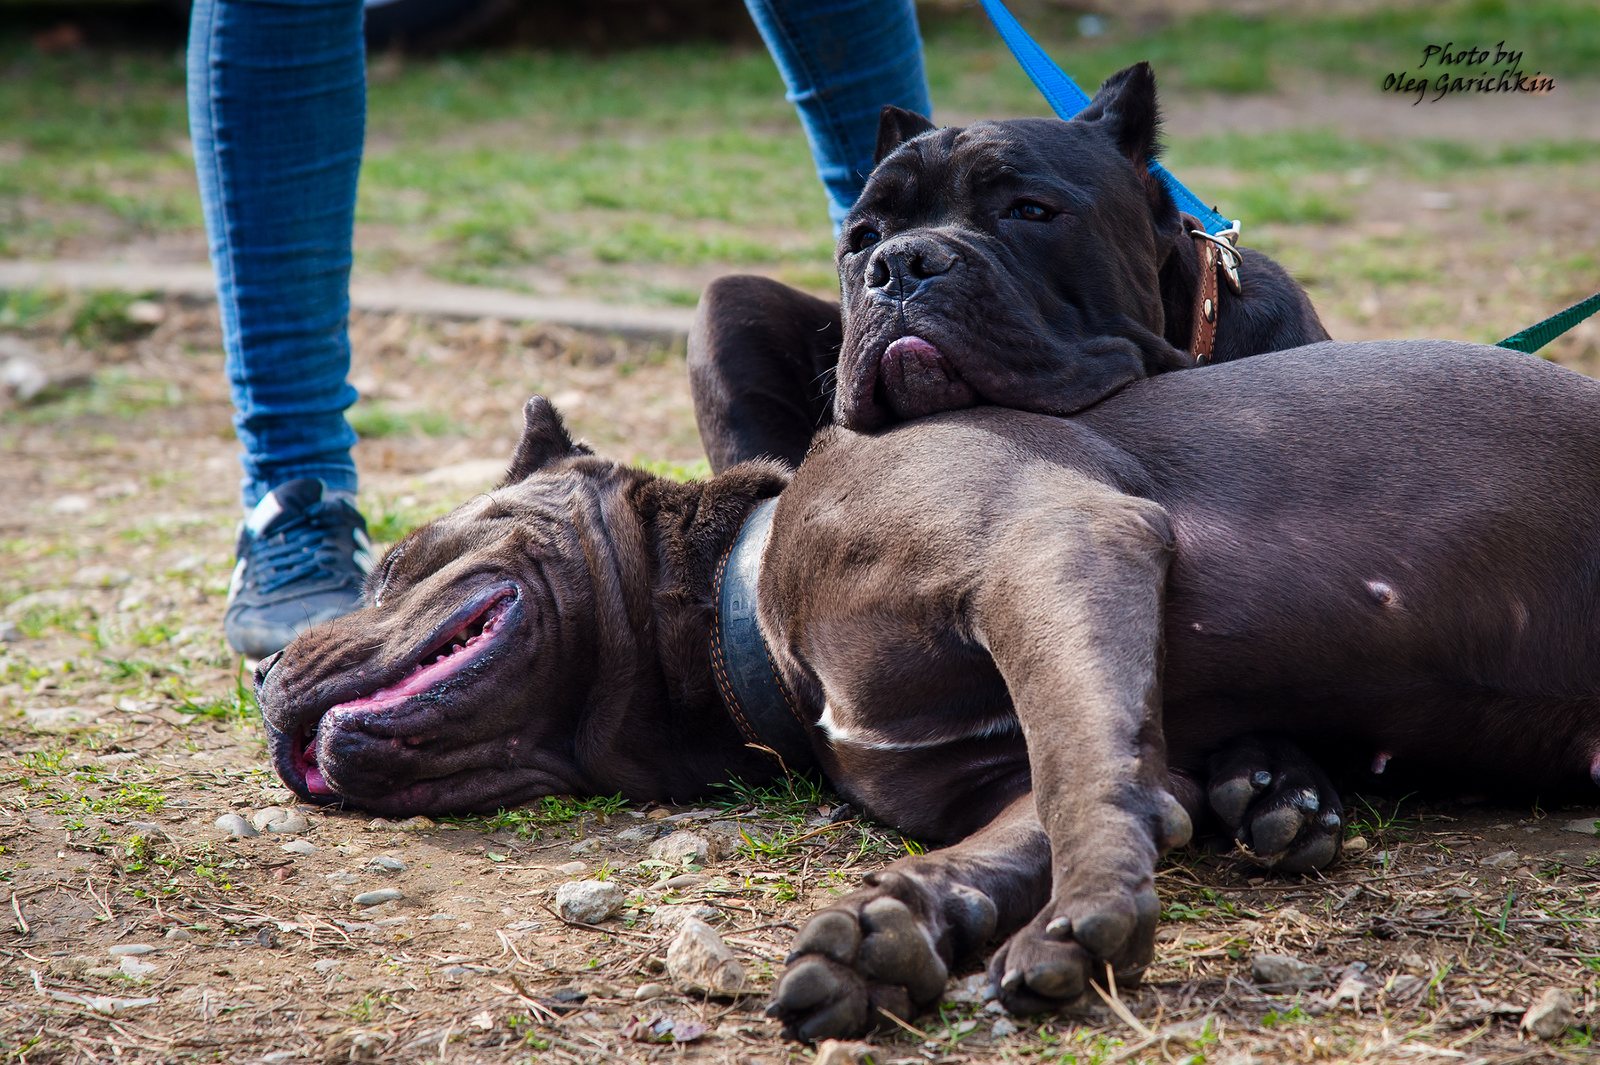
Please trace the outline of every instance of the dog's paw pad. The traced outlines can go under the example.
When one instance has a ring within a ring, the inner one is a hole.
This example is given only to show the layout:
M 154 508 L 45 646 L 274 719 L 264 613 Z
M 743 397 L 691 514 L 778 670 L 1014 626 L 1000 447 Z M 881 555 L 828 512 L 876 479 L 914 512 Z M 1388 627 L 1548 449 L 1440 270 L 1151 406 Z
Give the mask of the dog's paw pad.
M 1288 872 L 1307 872 L 1329 865 L 1338 855 L 1344 820 L 1342 804 L 1336 791 L 1322 769 L 1292 742 L 1274 737 L 1245 737 L 1212 758 L 1206 796 L 1212 811 L 1256 859 L 1268 866 Z

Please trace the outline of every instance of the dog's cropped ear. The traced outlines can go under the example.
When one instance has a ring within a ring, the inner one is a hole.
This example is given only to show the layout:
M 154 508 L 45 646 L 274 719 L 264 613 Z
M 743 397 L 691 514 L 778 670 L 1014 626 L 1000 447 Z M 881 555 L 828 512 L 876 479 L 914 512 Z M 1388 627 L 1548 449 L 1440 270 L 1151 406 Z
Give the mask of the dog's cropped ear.
M 880 120 L 874 156 L 874 164 L 879 163 L 902 144 L 923 133 L 936 129 L 933 123 L 920 114 L 891 105 L 883 105 L 880 114 Z
M 524 429 L 513 455 L 503 486 L 519 482 L 558 459 L 575 454 L 591 454 L 590 448 L 572 442 L 559 414 L 550 402 L 542 396 L 536 395 L 528 400 L 524 408 Z
M 1089 105 L 1074 118 L 1078 121 L 1103 123 L 1112 136 L 1122 154 L 1142 170 L 1159 154 L 1158 135 L 1160 122 L 1154 72 L 1147 62 L 1140 62 L 1113 74 L 1105 80 Z

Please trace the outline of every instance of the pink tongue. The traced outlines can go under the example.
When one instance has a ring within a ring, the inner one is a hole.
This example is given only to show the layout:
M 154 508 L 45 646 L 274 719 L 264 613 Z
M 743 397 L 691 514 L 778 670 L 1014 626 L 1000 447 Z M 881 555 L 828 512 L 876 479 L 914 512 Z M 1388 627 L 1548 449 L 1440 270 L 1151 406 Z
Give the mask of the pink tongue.
M 334 790 L 328 785 L 319 768 L 315 766 L 309 766 L 306 770 L 305 778 L 307 790 L 313 794 L 328 795 L 335 794 Z
M 936 363 L 940 354 L 938 348 L 929 342 L 917 336 L 906 336 L 897 339 L 890 343 L 884 353 L 884 358 L 895 357 L 916 356 L 929 364 Z

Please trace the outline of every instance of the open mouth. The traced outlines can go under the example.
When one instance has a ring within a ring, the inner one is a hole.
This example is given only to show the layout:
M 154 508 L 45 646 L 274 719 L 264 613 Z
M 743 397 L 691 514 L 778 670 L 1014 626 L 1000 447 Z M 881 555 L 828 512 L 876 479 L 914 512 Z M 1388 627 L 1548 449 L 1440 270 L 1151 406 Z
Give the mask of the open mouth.
M 331 717 L 370 714 L 390 710 L 447 682 L 482 656 L 497 642 L 518 595 L 515 587 L 503 587 L 494 591 L 446 634 L 430 642 L 417 657 L 415 664 L 399 681 L 352 700 L 334 705 L 302 726 L 291 747 L 292 764 L 305 782 L 306 791 L 314 795 L 336 795 L 319 764 L 318 740 Z

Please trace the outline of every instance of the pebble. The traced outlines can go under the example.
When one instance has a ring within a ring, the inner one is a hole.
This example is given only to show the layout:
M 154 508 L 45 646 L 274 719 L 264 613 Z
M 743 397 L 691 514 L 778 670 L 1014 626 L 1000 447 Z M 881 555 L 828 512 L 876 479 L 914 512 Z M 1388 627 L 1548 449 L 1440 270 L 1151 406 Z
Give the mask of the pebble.
M 1322 968 L 1285 955 L 1257 954 L 1252 961 L 1252 978 L 1256 984 L 1274 988 L 1304 990 L 1325 983 L 1326 975 Z
M 108 954 L 115 957 L 131 956 L 135 957 L 150 954 L 156 952 L 157 947 L 146 944 L 121 944 L 112 946 L 108 950 Z
M 577 876 L 587 872 L 589 867 L 586 863 L 579 861 L 574 861 L 559 865 L 554 867 L 554 871 L 565 876 Z
M 150 963 L 144 962 L 133 956 L 123 956 L 119 964 L 119 971 L 128 977 L 135 980 L 142 980 L 158 970 L 158 966 Z
M 1570 997 L 1563 989 L 1550 988 L 1545 990 L 1522 1018 L 1519 1027 L 1544 1040 L 1554 1039 L 1573 1023 L 1573 1003 Z
M 655 909 L 650 921 L 652 926 L 674 931 L 688 918 L 693 918 L 708 922 L 718 917 L 718 911 L 713 907 L 705 904 L 689 903 L 662 905 Z
M 656 830 L 652 827 L 635 826 L 623 830 L 617 833 L 614 838 L 620 842 L 634 843 L 653 838 Z
M 682 892 L 706 883 L 708 878 L 704 876 L 695 874 L 683 874 L 667 879 L 654 886 L 658 889 L 670 892 Z
M 1000 1039 L 1015 1035 L 1019 1030 L 1018 1026 L 1009 1019 L 1002 1017 L 994 1022 L 991 1030 L 992 1038 Z
M 1600 832 L 1600 818 L 1588 818 L 1566 822 L 1563 826 L 1564 831 L 1573 832 L 1593 836 Z
M 327 958 L 329 959 L 321 959 L 312 963 L 313 970 L 320 974 L 325 974 L 336 968 L 340 964 L 338 959 Z
M 310 856 L 316 853 L 317 849 L 313 844 L 304 840 L 292 840 L 281 845 L 281 849 L 286 852 L 302 856 Z
M 576 923 L 597 924 L 611 917 L 621 908 L 626 893 L 620 885 L 608 881 L 586 880 L 568 882 L 559 887 L 556 894 L 556 909 L 562 919 Z
M 1493 867 L 1500 867 L 1513 864 L 1519 860 L 1518 854 L 1512 850 L 1507 850 L 1496 854 L 1482 860 L 1481 865 Z
M 716 931 L 703 921 L 691 917 L 684 921 L 668 949 L 666 970 L 669 976 L 680 988 L 689 992 L 718 996 L 736 995 L 745 989 L 746 975 L 741 965 Z
M 691 862 L 696 865 L 705 866 L 717 857 L 716 849 L 711 841 L 704 836 L 680 829 L 652 843 L 649 848 L 649 857 L 678 865 Z
M 394 888 L 385 888 L 357 894 L 352 900 L 356 905 L 367 906 L 377 905 L 385 902 L 396 901 L 404 898 L 403 892 Z
M 575 855 L 588 854 L 593 852 L 599 848 L 599 841 L 592 837 L 579 840 L 571 845 L 569 849 L 571 854 Z
M 654 999 L 666 994 L 668 989 L 662 984 L 654 982 L 649 982 L 639 986 L 634 992 L 633 997 L 636 1001 L 646 1001 Z
M 983 1008 L 983 1012 L 1005 1016 L 1009 1014 L 1002 1002 L 997 998 L 986 1002 Z
M 289 834 L 295 834 L 306 831 L 309 826 L 306 817 L 298 811 L 277 806 L 271 806 L 258 811 L 250 817 L 250 822 L 257 830 Z
M 400 859 L 387 855 L 374 856 L 368 863 L 369 868 L 391 873 L 404 873 L 407 869 L 407 865 Z
M 879 1048 L 864 1043 L 844 1042 L 828 1039 L 818 1045 L 816 1056 L 812 1065 L 867 1065 L 879 1060 Z
M 236 838 L 255 838 L 260 834 L 249 822 L 236 813 L 229 813 L 221 816 L 214 821 L 215 827 L 223 830 Z
M 1344 841 L 1342 846 L 1345 853 L 1350 854 L 1356 854 L 1366 851 L 1370 845 L 1368 841 L 1363 837 L 1358 835 Z
M 343 870 L 324 874 L 324 878 L 334 884 L 345 885 L 353 884 L 359 882 L 360 877 L 352 873 Z
M 165 938 L 169 940 L 183 942 L 193 941 L 193 934 L 184 928 L 172 928 L 166 933 Z
M 525 932 L 542 930 L 543 926 L 541 922 L 533 920 L 523 920 L 511 924 L 506 927 L 506 931 L 515 932 Z

